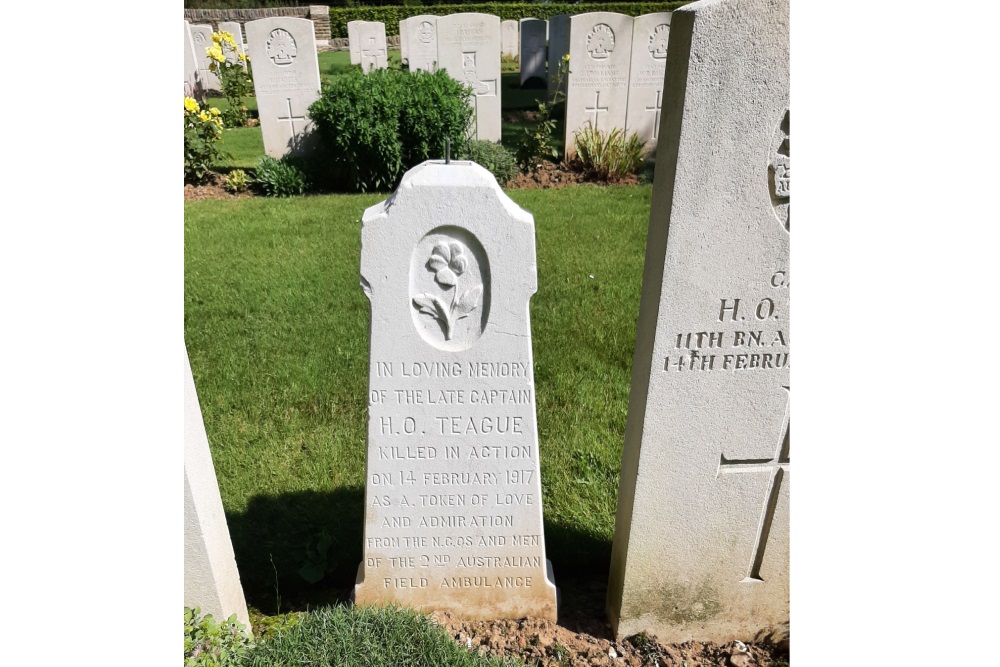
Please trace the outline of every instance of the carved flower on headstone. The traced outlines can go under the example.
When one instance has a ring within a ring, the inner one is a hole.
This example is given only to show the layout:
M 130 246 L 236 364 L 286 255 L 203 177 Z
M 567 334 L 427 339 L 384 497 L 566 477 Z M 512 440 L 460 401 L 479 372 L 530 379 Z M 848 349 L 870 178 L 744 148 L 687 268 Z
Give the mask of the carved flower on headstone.
M 453 327 L 456 322 L 467 317 L 478 308 L 483 292 L 483 285 L 477 285 L 466 291 L 462 292 L 459 287 L 460 279 L 468 267 L 468 261 L 462 244 L 454 241 L 449 243 L 441 242 L 436 244 L 426 265 L 428 269 L 434 273 L 434 280 L 446 291 L 455 289 L 451 304 L 447 306 L 439 297 L 429 293 L 420 294 L 413 297 L 413 301 L 420 313 L 428 315 L 439 321 L 443 327 L 445 340 L 451 340 Z

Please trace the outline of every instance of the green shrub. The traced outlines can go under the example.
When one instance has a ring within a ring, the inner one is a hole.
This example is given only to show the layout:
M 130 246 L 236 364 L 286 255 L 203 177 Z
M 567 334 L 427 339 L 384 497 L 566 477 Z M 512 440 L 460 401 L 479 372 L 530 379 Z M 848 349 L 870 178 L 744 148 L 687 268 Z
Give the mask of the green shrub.
M 634 132 L 627 136 L 623 130 L 616 128 L 607 133 L 594 128 L 588 123 L 582 130 L 576 133 L 574 140 L 576 153 L 574 160 L 581 169 L 591 177 L 604 182 L 615 181 L 637 172 L 642 165 L 645 152 L 645 145 Z
M 201 617 L 199 608 L 184 608 L 184 667 L 239 667 L 253 642 L 245 632 L 245 626 L 238 622 L 234 613 L 227 620 L 221 623 L 216 622 L 210 613 Z
M 255 170 L 252 182 L 259 191 L 266 196 L 279 197 L 287 197 L 304 194 L 306 187 L 306 178 L 300 167 L 287 157 L 276 159 L 270 156 L 262 156 L 259 161 Z
M 633 16 L 659 12 L 669 12 L 688 3 L 691 0 L 676 0 L 668 2 L 595 2 L 576 4 L 565 2 L 550 3 L 508 2 L 448 4 L 419 4 L 386 6 L 362 6 L 330 7 L 331 34 L 333 38 L 346 38 L 348 21 L 360 20 L 381 22 L 385 23 L 386 35 L 398 35 L 398 24 L 402 19 L 422 14 L 446 15 L 461 12 L 477 12 L 495 15 L 502 20 L 515 20 L 532 17 L 542 19 L 561 14 L 579 14 L 598 11 L 615 12 Z
M 442 70 L 433 73 L 386 70 L 378 70 L 365 74 L 356 70 L 325 83 L 320 97 L 310 108 L 309 113 L 316 126 L 316 149 L 312 162 L 324 164 L 327 172 L 323 177 L 334 187 L 355 191 L 391 189 L 406 170 L 427 159 L 444 157 L 445 139 L 450 137 L 454 153 L 461 154 L 473 111 L 467 102 L 472 91 L 451 78 Z
M 461 159 L 466 159 L 475 162 L 490 171 L 501 186 L 506 186 L 508 182 L 516 176 L 518 172 L 517 161 L 513 153 L 501 145 L 485 140 L 470 140 L 461 154 Z
M 222 122 L 219 110 L 213 107 L 202 109 L 195 99 L 188 97 L 184 97 L 184 174 L 185 180 L 197 183 L 204 181 L 208 175 L 211 168 L 220 156 L 218 144 L 222 137 Z
M 247 191 L 249 183 L 245 171 L 241 169 L 235 169 L 227 175 L 225 185 L 226 190 L 236 193 Z

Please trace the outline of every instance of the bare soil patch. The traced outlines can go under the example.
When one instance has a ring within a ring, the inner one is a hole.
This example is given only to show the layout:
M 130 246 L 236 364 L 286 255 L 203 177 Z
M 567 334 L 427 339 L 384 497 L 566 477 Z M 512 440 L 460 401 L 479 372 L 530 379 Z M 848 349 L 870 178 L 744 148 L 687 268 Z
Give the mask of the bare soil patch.
M 184 200 L 191 200 L 222 199 L 235 199 L 255 196 L 252 192 L 247 191 L 240 193 L 231 193 L 225 189 L 226 175 L 212 172 L 203 184 L 198 185 L 187 183 L 184 186 Z
M 545 161 L 540 166 L 537 172 L 520 173 L 506 185 L 506 189 L 546 189 L 561 188 L 570 185 L 585 183 L 593 183 L 617 185 L 635 185 L 641 181 L 636 174 L 629 174 L 622 178 L 610 182 L 598 181 L 585 172 L 578 163 L 556 163 Z

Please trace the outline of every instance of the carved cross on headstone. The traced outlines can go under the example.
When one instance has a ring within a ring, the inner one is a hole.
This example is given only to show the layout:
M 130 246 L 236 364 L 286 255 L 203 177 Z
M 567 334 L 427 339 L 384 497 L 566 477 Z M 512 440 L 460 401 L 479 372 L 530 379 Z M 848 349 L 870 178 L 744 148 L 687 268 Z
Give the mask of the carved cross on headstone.
M 762 582 L 760 571 L 779 495 L 780 487 L 784 476 L 789 470 L 790 419 L 787 401 L 783 427 L 783 435 L 779 440 L 774 456 L 770 459 L 727 460 L 724 454 L 721 455 L 717 476 L 725 474 L 759 473 L 764 472 L 770 475 L 769 489 L 765 497 L 758 524 L 756 540 L 747 574 L 742 582 Z M 789 392 L 789 387 L 785 386 L 783 389 Z
M 307 120 L 305 116 L 294 116 L 292 109 L 291 98 L 286 98 L 288 112 L 288 116 L 278 116 L 277 120 L 288 123 L 291 135 L 291 145 L 294 147 L 300 139 L 300 135 L 305 126 Z M 302 126 L 298 129 L 300 130 L 296 132 L 295 121 L 302 121 Z
M 378 67 L 378 58 L 380 55 L 384 55 L 384 50 L 377 47 L 376 44 L 376 39 L 374 36 L 369 38 L 369 44 L 367 49 L 363 50 L 362 55 L 366 58 L 366 62 L 363 65 L 363 70 L 367 71 Z
M 655 106 L 645 106 L 645 111 L 650 112 L 655 111 L 655 122 L 652 136 L 654 140 L 658 139 L 658 130 L 660 119 L 662 101 L 661 99 L 662 91 L 658 90 Z
M 595 91 L 595 105 L 592 107 L 585 107 L 585 111 L 593 115 L 593 119 L 592 123 L 595 130 L 598 128 L 599 113 L 606 112 L 608 111 L 608 107 L 599 107 L 599 99 L 600 91 Z

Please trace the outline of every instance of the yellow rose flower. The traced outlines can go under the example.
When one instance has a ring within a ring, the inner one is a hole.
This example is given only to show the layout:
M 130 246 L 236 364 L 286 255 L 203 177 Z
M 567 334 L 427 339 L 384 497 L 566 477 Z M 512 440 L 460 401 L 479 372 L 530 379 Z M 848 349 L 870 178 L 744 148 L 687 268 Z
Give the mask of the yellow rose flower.
M 247 56 L 243 53 L 238 53 L 240 60 L 246 61 L 247 60 Z
M 209 113 L 213 116 L 219 116 L 220 114 L 220 110 L 214 107 L 209 108 Z
M 564 55 L 563 60 L 567 62 L 571 59 L 570 58 L 569 54 L 565 54 L 567 55 Z
M 203 111 L 199 113 L 199 118 L 201 122 L 207 122 L 211 119 L 208 113 L 204 111 Z
M 197 101 L 190 97 L 184 97 L 184 105 L 185 111 L 193 113 L 197 113 L 200 109 Z
M 236 46 L 235 39 L 232 33 L 228 32 L 219 33 L 221 41 L 223 41 L 231 45 L 235 50 Z
M 221 48 L 218 45 L 206 48 L 206 52 L 209 57 L 218 62 L 221 63 L 225 61 L 225 57 Z
M 213 32 L 211 35 L 211 39 L 217 44 L 219 44 L 220 43 L 221 37 L 220 33 Z

